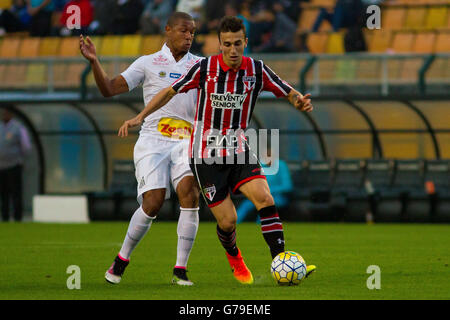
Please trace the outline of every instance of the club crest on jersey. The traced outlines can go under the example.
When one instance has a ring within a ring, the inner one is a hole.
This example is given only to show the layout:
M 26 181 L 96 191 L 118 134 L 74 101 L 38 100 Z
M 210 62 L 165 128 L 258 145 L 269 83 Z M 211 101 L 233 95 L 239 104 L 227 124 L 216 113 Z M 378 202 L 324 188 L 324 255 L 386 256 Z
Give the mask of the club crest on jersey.
M 159 77 L 162 78 L 166 77 L 166 72 L 162 71 L 159 72 Z
M 247 90 L 251 90 L 255 85 L 256 81 L 256 76 L 244 76 L 243 78 L 243 82 L 245 87 Z
M 229 109 L 242 109 L 244 103 L 247 96 L 245 93 L 245 95 L 239 94 L 235 94 L 228 92 L 224 94 L 212 93 L 211 92 L 210 98 L 211 102 L 211 106 L 214 108 Z
M 213 185 L 202 189 L 204 195 L 211 201 L 212 201 L 216 193 L 216 187 Z

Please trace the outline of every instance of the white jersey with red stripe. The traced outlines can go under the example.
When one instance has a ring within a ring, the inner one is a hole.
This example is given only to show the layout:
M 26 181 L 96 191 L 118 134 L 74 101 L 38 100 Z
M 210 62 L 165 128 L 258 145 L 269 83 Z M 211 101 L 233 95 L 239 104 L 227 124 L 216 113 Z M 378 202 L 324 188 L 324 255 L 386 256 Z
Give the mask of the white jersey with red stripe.
M 270 91 L 278 97 L 287 96 L 292 89 L 290 85 L 283 81 L 267 66 L 262 61 L 244 57 L 238 70 L 231 69 L 223 60 L 223 55 L 216 55 L 199 61 L 182 77 L 173 84 L 172 88 L 180 94 L 195 89 L 198 93 L 197 106 L 194 123 L 194 130 L 191 137 L 190 156 L 194 158 L 207 158 L 211 156 L 210 151 L 211 143 L 215 143 L 211 137 L 222 135 L 226 136 L 231 132 L 239 132 L 238 137 L 238 148 L 243 147 L 239 145 L 246 140 L 243 132 L 248 126 L 259 94 L 263 91 Z M 228 156 L 229 149 L 224 148 L 222 156 Z M 226 140 L 221 138 L 220 143 Z
M 143 85 L 143 97 L 146 106 L 156 94 L 183 76 L 200 58 L 188 52 L 177 62 L 169 49 L 165 43 L 161 50 L 153 54 L 140 57 L 133 63 L 121 74 L 127 82 L 130 91 L 139 85 Z M 197 92 L 193 91 L 176 96 L 163 107 L 147 117 L 142 125 L 140 135 L 151 135 L 163 139 L 172 139 L 189 138 L 191 134 L 197 96 Z

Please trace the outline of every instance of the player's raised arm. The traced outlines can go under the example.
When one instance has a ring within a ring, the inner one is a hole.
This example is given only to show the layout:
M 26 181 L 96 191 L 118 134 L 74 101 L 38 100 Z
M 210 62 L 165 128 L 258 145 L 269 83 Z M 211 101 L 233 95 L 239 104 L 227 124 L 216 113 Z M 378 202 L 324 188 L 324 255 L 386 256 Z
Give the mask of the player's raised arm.
M 83 36 L 84 35 L 80 35 L 80 41 L 79 45 L 81 54 L 90 62 L 91 66 L 97 86 L 104 97 L 110 97 L 130 91 L 127 82 L 122 75 L 117 76 L 111 80 L 102 67 L 99 61 L 96 53 L 96 49 L 94 44 L 88 36 L 85 40 Z
M 287 97 L 286 97 L 291 104 L 297 109 L 301 111 L 312 112 L 313 108 L 310 97 L 311 97 L 311 94 L 302 95 L 302 94 L 294 89 L 292 89 L 289 93 Z
M 142 124 L 142 123 L 147 116 L 159 109 L 169 102 L 177 93 L 171 86 L 162 90 L 157 94 L 153 98 L 141 112 L 135 117 L 129 120 L 125 121 L 123 125 L 119 129 L 118 136 L 123 137 L 128 136 L 128 128 L 134 127 Z
M 266 65 L 263 62 L 263 90 L 272 92 L 276 97 L 283 97 L 287 99 L 295 108 L 301 111 L 311 112 L 314 109 L 311 103 L 310 94 L 303 95 L 292 87 L 288 83 L 284 81 L 274 72 Z

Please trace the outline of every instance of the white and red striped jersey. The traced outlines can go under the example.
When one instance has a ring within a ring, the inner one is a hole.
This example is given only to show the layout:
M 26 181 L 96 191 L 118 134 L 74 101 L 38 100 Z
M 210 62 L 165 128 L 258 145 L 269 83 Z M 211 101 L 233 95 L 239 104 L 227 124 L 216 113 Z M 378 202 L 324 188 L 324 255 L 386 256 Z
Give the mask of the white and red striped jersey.
M 183 93 L 193 89 L 198 89 L 196 112 L 194 122 L 194 130 L 191 136 L 190 153 L 191 157 L 207 158 L 209 153 L 204 151 L 208 142 L 207 135 L 214 131 L 218 134 L 227 135 L 229 131 L 242 132 L 247 128 L 259 94 L 263 91 L 270 91 L 278 97 L 287 96 L 292 89 L 290 85 L 283 81 L 267 66 L 262 61 L 244 57 L 238 70 L 231 69 L 223 60 L 222 54 L 199 60 L 183 77 L 182 77 L 171 86 L 178 93 Z

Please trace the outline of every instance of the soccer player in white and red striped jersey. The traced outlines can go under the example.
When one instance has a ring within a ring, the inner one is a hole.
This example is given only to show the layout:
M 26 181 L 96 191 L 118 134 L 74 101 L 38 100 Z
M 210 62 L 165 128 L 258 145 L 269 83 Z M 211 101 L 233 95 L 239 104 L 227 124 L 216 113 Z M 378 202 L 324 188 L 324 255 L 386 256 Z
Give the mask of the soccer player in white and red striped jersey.
M 270 91 L 278 97 L 284 97 L 298 110 L 309 112 L 313 109 L 309 95 L 304 96 L 278 77 L 271 69 L 262 62 L 248 57 L 244 57 L 243 53 L 248 41 L 242 21 L 235 17 L 224 17 L 221 22 L 219 30 L 220 47 L 222 54 L 203 59 L 196 63 L 187 73 L 171 86 L 159 92 L 138 116 L 125 122 L 119 130 L 119 136 L 126 136 L 130 127 L 140 125 L 145 117 L 157 110 L 169 101 L 174 95 L 194 89 L 198 91 L 197 106 L 193 131 L 191 138 L 189 152 L 191 168 L 197 180 L 205 200 L 217 221 L 217 234 L 222 245 L 225 249 L 227 257 L 236 279 L 243 284 L 253 284 L 253 276 L 245 264 L 240 250 L 236 244 L 236 226 L 237 216 L 235 207 L 230 197 L 230 191 L 243 194 L 255 205 L 261 219 L 261 227 L 264 238 L 270 249 L 272 258 L 284 251 L 285 244 L 282 223 L 263 172 L 255 154 L 249 149 L 244 133 L 248 125 L 259 94 L 263 91 Z M 307 270 L 308 276 L 316 266 L 310 266 Z

